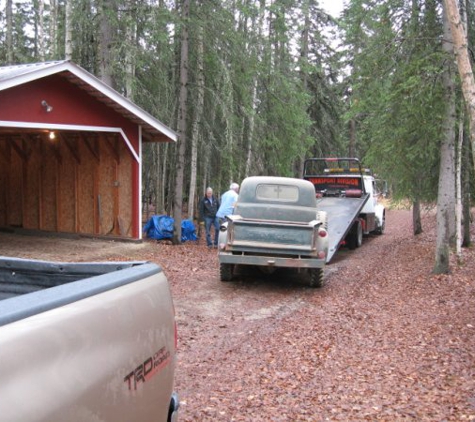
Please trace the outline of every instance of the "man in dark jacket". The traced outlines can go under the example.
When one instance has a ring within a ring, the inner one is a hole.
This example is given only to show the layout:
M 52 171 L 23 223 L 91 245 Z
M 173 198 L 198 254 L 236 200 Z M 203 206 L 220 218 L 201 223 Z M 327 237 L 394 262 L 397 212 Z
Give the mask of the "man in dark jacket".
M 219 220 L 216 216 L 217 211 L 220 205 L 219 200 L 214 197 L 212 188 L 208 187 L 205 195 L 200 202 L 199 207 L 200 221 L 204 221 L 205 225 L 207 247 L 213 247 L 211 246 L 217 247 L 218 243 L 219 227 Z M 211 239 L 211 228 L 212 224 L 214 227 L 214 245 Z

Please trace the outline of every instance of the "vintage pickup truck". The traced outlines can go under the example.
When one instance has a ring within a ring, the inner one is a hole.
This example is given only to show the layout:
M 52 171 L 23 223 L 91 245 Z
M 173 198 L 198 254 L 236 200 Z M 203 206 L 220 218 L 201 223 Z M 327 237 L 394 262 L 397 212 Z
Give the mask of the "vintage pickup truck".
M 271 272 L 280 267 L 294 268 L 307 275 L 308 283 L 311 287 L 322 287 L 324 283 L 323 271 L 328 250 L 328 240 L 326 226 L 326 213 L 317 211 L 316 197 L 313 184 L 304 180 L 291 178 L 255 176 L 246 178 L 242 183 L 238 199 L 233 214 L 226 216 L 226 220 L 220 228 L 218 256 L 220 265 L 220 277 L 222 281 L 231 281 L 239 265 L 255 266 L 266 272 Z
M 159 266 L 145 262 L 60 263 L 0 257 L 0 420 L 9 422 L 96 421 L 177 421 L 179 402 L 173 390 L 176 346 L 176 330 L 174 310 L 167 279 Z

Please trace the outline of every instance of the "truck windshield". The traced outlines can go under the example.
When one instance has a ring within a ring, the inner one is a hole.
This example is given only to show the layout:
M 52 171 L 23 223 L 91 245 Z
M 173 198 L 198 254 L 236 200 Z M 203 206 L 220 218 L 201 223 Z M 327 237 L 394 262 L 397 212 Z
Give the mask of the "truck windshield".
M 299 191 L 298 187 L 294 186 L 281 185 L 273 184 L 259 184 L 256 189 L 256 198 L 260 200 L 267 200 L 287 202 L 297 202 L 299 195 Z

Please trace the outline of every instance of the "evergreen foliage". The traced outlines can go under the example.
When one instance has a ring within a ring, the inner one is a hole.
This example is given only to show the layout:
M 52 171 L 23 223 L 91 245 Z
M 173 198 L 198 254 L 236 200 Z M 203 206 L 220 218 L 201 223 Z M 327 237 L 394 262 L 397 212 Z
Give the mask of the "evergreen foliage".
M 248 175 L 300 176 L 300 164 L 305 157 L 349 154 L 350 150 L 390 183 L 396 196 L 419 201 L 433 201 L 437 194 L 439 151 L 445 107 L 442 77 L 446 60 L 441 47 L 442 30 L 440 1 L 432 0 L 351 0 L 339 19 L 328 16 L 315 0 L 215 0 L 190 2 L 190 17 L 182 19 L 181 0 L 77 0 L 72 3 L 72 61 L 100 77 L 101 41 L 104 36 L 101 20 L 106 16 L 109 26 L 111 69 L 115 88 L 173 129 L 177 129 L 181 26 L 187 25 L 189 36 L 187 122 L 187 135 L 191 136 L 191 123 L 198 110 L 198 63 L 203 63 L 204 85 L 203 107 L 198 136 L 197 165 L 197 198 L 209 184 L 217 193 L 225 191 L 231 181 L 239 182 Z M 67 0 L 45 1 L 43 20 L 38 17 L 38 1 L 13 2 L 12 54 L 14 64 L 64 58 L 66 25 L 65 14 Z M 144 145 L 144 198 L 155 203 L 160 211 L 171 212 L 174 194 L 176 145 Z M 186 203 L 190 180 L 191 147 L 188 142 L 185 154 L 183 195 Z M 0 34 L 0 63 L 8 64 L 7 34 Z M 39 51 L 38 32 L 44 33 L 44 51 Z M 0 10 L 0 24 L 6 28 L 6 10 Z M 469 25 L 469 40 L 473 45 L 474 25 Z M 203 52 L 197 46 L 199 33 L 203 38 Z M 469 7 L 468 22 L 473 23 L 475 15 Z

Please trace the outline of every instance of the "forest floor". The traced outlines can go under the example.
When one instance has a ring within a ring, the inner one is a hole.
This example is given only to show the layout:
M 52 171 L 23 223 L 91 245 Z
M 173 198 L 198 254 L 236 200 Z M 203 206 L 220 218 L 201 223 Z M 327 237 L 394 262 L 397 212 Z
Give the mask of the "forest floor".
M 259 272 L 242 274 L 234 282 L 220 283 L 216 250 L 208 250 L 202 241 L 173 246 L 163 242 L 124 243 L 90 239 L 69 239 L 26 236 L 0 233 L 0 255 L 68 261 L 86 261 L 144 259 L 156 262 L 163 267 L 170 282 L 175 304 L 179 338 L 175 388 L 181 399 L 181 421 L 398 421 L 475 421 L 475 248 L 464 250 L 462 260 L 451 259 L 451 275 L 433 275 L 435 244 L 435 219 L 433 211 L 424 215 L 422 235 L 412 236 L 412 213 L 407 210 L 390 210 L 387 215 L 387 227 L 385 235 L 366 237 L 362 247 L 354 251 L 342 249 L 325 271 L 326 286 L 322 289 L 308 288 L 296 274 L 284 271 L 265 276 Z

